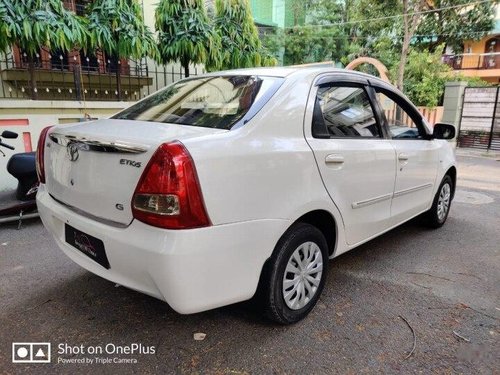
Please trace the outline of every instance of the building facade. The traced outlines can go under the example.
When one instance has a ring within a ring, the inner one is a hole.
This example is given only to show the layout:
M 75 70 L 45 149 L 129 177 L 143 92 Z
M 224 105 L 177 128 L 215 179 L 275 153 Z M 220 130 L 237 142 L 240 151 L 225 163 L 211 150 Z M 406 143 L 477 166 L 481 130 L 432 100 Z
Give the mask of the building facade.
M 447 53 L 443 55 L 443 61 L 455 70 L 465 76 L 476 77 L 493 84 L 500 84 L 500 6 L 497 6 L 497 10 L 494 28 L 490 32 L 488 35 L 477 41 L 471 40 L 464 42 L 462 53 Z

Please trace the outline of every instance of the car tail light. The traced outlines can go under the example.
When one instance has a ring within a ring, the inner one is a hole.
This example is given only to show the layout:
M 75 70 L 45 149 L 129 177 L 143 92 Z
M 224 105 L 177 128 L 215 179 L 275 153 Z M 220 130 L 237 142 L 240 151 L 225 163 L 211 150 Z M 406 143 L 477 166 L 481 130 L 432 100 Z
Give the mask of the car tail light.
M 39 182 L 45 184 L 45 171 L 44 164 L 45 142 L 48 131 L 54 126 L 50 126 L 44 128 L 41 132 L 39 137 L 38 142 L 36 153 L 36 169 Z
M 162 144 L 157 150 L 143 172 L 135 191 L 132 201 L 132 209 L 134 218 L 151 225 L 158 227 L 170 229 L 185 229 L 209 226 L 210 222 L 205 207 L 194 163 L 189 153 L 182 143 L 176 141 Z

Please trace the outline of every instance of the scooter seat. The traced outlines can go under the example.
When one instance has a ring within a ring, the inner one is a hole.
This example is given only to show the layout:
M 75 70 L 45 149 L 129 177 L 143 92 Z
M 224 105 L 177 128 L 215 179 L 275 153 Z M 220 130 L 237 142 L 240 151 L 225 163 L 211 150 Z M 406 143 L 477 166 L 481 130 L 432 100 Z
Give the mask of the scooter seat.
M 35 158 L 36 160 L 35 152 L 30 152 L 28 153 L 20 153 L 12 155 L 8 162 L 7 167 L 7 171 L 13 176 L 18 179 L 22 179 L 31 176 L 36 175 L 36 165 Z

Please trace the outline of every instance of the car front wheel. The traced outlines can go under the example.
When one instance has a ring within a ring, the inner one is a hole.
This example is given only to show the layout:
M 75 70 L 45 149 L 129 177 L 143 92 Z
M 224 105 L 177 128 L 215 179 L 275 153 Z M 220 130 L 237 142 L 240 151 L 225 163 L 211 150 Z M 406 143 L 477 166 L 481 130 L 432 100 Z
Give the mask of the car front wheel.
M 297 223 L 292 226 L 283 236 L 278 243 L 271 259 L 264 286 L 266 290 L 264 294 L 266 311 L 269 318 L 282 324 L 290 324 L 298 321 L 305 317 L 313 308 L 318 300 L 324 286 L 326 278 L 328 261 L 328 247 L 324 236 L 316 227 L 303 223 Z
M 426 214 L 426 222 L 430 227 L 434 228 L 438 228 L 442 226 L 445 222 L 448 216 L 451 204 L 453 188 L 453 183 L 451 177 L 447 174 L 443 179 L 441 183 L 434 199 L 433 204 L 430 210 Z

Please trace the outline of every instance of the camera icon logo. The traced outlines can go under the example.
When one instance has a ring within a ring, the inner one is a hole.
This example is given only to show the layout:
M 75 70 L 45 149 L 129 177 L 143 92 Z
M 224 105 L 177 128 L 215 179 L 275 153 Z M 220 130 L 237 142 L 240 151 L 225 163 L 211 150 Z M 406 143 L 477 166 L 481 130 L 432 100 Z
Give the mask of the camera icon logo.
M 45 343 L 39 342 L 37 343 L 34 342 L 30 343 L 12 343 L 12 363 L 50 363 L 51 359 L 51 344 L 44 342 Z

